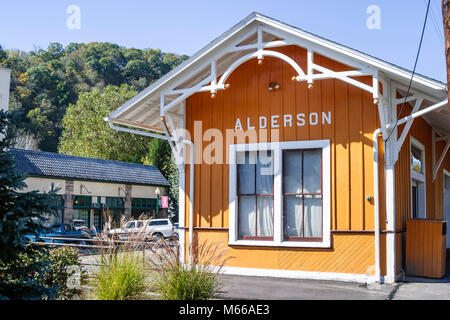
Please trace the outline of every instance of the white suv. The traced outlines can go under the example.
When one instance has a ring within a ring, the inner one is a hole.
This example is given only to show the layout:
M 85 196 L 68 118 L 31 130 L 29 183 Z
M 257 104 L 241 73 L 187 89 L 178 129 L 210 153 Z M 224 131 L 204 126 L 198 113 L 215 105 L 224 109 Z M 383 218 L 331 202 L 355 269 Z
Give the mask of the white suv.
M 126 223 L 123 229 L 122 228 L 110 230 L 109 234 L 117 234 L 120 240 L 126 240 L 131 233 L 144 232 L 153 238 L 154 240 L 158 241 L 164 238 L 170 238 L 175 237 L 175 227 L 170 219 L 152 219 L 148 220 L 133 220 Z

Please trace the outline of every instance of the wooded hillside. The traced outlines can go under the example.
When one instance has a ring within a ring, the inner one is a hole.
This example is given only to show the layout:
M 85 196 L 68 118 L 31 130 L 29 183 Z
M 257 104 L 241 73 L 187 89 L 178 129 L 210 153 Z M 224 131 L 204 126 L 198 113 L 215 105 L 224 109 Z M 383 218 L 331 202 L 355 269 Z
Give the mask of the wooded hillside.
M 31 135 L 35 139 L 39 150 L 57 152 L 62 130 L 62 120 L 68 106 L 76 103 L 81 92 L 89 92 L 96 88 L 101 92 L 106 86 L 128 84 L 137 92 L 143 89 L 186 59 L 188 56 L 165 53 L 157 49 L 142 49 L 127 48 L 111 43 L 102 43 L 95 42 L 87 44 L 79 43 L 71 43 L 65 47 L 58 43 L 51 43 L 46 50 L 41 49 L 29 52 L 13 50 L 0 49 L 0 65 L 12 70 L 10 102 L 9 109 L 13 117 L 13 122 L 20 131 L 21 136 Z

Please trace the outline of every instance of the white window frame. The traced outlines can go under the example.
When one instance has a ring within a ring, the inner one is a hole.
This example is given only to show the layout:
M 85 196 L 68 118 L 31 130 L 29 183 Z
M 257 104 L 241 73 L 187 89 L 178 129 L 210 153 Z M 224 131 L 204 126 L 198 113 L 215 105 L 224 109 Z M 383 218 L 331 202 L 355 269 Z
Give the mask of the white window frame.
M 330 140 L 313 140 L 309 141 L 276 142 L 270 143 L 240 144 L 230 144 L 229 175 L 229 245 L 255 246 L 274 247 L 297 247 L 320 248 L 330 248 L 331 242 L 331 232 L 330 228 L 331 210 L 331 185 Z M 283 150 L 295 150 L 298 149 L 322 149 L 322 195 L 323 199 L 322 214 L 323 223 L 322 228 L 322 241 L 285 241 L 283 235 L 283 217 L 282 184 L 282 177 L 283 167 L 282 154 Z M 267 151 L 271 150 L 274 156 L 274 234 L 273 241 L 261 240 L 240 240 L 238 233 L 237 174 L 237 163 L 236 158 L 237 152 Z
M 413 146 L 421 151 L 422 159 L 421 158 L 422 165 L 422 169 L 423 173 L 421 174 L 415 171 L 410 167 L 410 184 L 411 204 L 410 217 L 413 218 L 413 203 L 412 188 L 413 180 L 417 180 L 418 182 L 423 183 L 423 216 L 421 215 L 420 210 L 420 205 L 418 209 L 419 210 L 417 218 L 426 218 L 427 216 L 426 193 L 426 177 L 425 146 L 418 140 L 411 135 L 410 136 L 410 151 L 409 156 L 411 156 L 411 147 Z

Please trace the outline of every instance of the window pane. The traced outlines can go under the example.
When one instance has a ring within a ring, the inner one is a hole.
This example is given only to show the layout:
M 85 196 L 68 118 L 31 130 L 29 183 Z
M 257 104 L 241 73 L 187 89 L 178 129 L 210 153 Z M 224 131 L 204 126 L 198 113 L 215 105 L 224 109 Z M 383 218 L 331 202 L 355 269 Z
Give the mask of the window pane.
M 261 196 L 263 197 L 258 197 L 258 212 L 257 216 L 258 222 L 257 230 L 258 236 L 265 237 L 273 237 L 273 197 Z
M 284 200 L 284 204 L 285 220 L 284 226 L 285 237 L 303 237 L 303 212 L 302 198 L 295 196 L 286 196 Z
M 240 196 L 239 199 L 239 237 L 246 236 L 256 236 L 255 232 L 256 220 L 256 196 Z
M 310 238 L 322 238 L 322 197 L 311 197 L 305 196 L 304 200 L 305 212 L 304 210 L 305 218 L 305 227 L 304 234 L 305 232 L 305 237 Z
M 273 194 L 273 161 L 272 156 L 270 151 L 262 151 L 258 153 L 257 173 L 256 180 L 256 194 Z
M 237 154 L 237 159 L 238 163 L 237 167 L 238 173 L 237 171 L 238 177 L 237 176 L 238 183 L 238 194 L 255 194 L 255 173 L 256 157 L 255 153 L 243 152 Z
M 304 182 L 303 189 L 304 187 L 303 193 L 307 194 L 308 193 L 321 193 L 321 170 L 322 154 L 321 150 L 308 150 L 304 152 Z
M 412 145 L 411 146 L 411 169 L 419 173 L 423 173 L 422 164 L 422 151 L 419 149 Z
M 302 151 L 290 151 L 283 153 L 283 168 L 284 172 L 283 181 L 283 192 L 288 193 L 297 194 L 302 193 Z

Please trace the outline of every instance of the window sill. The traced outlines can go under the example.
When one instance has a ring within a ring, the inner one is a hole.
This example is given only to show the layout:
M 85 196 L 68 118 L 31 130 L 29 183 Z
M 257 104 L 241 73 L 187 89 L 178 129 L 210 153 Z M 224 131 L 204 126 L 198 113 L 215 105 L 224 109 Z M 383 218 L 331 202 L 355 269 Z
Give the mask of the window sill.
M 330 242 L 324 241 L 320 242 L 304 241 L 301 242 L 297 241 L 287 241 L 277 242 L 273 241 L 251 240 L 236 240 L 234 241 L 230 240 L 227 245 L 233 246 L 266 247 L 275 247 L 298 248 L 326 248 L 331 249 L 331 246 Z

